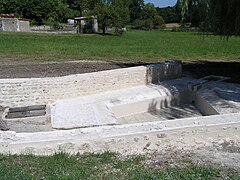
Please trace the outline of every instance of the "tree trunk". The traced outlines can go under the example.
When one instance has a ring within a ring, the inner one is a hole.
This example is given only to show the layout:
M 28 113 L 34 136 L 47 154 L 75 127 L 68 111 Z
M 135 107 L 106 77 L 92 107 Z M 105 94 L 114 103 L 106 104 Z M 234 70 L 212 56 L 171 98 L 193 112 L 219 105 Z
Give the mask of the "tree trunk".
M 107 27 L 103 26 L 102 31 L 103 31 L 103 35 L 107 34 L 106 33 L 106 28 Z

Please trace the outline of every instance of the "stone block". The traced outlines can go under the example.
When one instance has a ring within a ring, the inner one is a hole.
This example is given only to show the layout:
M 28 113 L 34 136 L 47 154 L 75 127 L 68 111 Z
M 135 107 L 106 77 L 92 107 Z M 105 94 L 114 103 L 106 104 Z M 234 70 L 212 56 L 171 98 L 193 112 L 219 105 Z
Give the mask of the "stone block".
M 173 60 L 168 60 L 164 62 L 166 63 L 156 64 L 155 64 L 148 66 L 147 73 L 147 82 L 149 83 L 156 84 L 162 81 L 170 80 L 174 79 L 179 78 L 182 76 L 182 65 L 181 61 Z

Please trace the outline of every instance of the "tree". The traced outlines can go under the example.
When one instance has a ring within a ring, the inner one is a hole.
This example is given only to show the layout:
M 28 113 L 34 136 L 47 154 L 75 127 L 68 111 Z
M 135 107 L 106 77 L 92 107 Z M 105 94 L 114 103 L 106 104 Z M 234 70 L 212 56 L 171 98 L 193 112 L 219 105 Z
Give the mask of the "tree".
M 152 3 L 148 3 L 144 5 L 142 11 L 140 18 L 136 19 L 133 23 L 134 28 L 139 29 L 146 30 L 150 30 L 154 28 L 154 18 L 157 14 L 157 12 L 155 7 Z
M 88 11 L 92 11 L 95 7 L 95 6 L 97 3 L 97 1 L 93 0 L 68 0 L 66 1 L 70 8 L 76 11 L 77 11 L 79 16 L 89 15 L 90 12 Z
M 188 17 L 188 22 L 190 22 L 192 26 L 197 27 L 206 19 L 207 12 L 206 14 L 207 7 L 207 3 L 206 2 L 208 1 L 204 0 L 191 0 L 193 1 L 189 1 L 189 9 L 188 7 L 189 11 L 188 15 L 187 19 Z
M 145 4 L 143 8 L 142 19 L 152 19 L 153 21 L 154 17 L 155 15 L 156 17 L 157 13 L 156 9 L 154 5 L 155 4 L 150 3 L 146 3 L 148 4 Z
M 1 7 L 0 5 L 1 10 L 0 11 L 3 13 L 14 13 L 16 16 L 21 17 L 28 18 L 38 23 L 38 24 L 42 24 L 46 22 L 47 21 L 62 21 L 66 18 L 72 15 L 72 11 L 68 6 L 65 1 L 66 0 L 23 0 L 25 1 L 19 0 L 1 0 Z
M 94 12 L 98 19 L 99 26 L 103 33 L 104 35 L 106 32 L 106 28 L 109 27 L 115 27 L 116 32 L 120 32 L 118 30 L 123 28 L 129 21 L 129 17 L 128 2 L 125 0 L 99 0 L 99 1 L 95 7 Z
M 154 27 L 153 20 L 149 18 L 150 19 L 146 19 L 144 22 L 144 26 L 143 29 L 146 30 L 152 30 Z
M 55 19 L 55 15 L 56 16 L 53 9 L 57 6 L 57 4 L 56 0 L 51 1 L 47 0 L 27 0 L 23 2 L 21 6 L 21 16 L 27 18 L 31 19 L 35 21 L 39 24 L 43 24 L 48 19 L 51 17 L 51 18 Z
M 82 16 L 84 8 L 83 5 L 83 0 L 67 0 L 67 4 L 68 4 L 70 8 L 78 12 L 79 12 L 79 16 Z
M 176 5 L 172 7 L 158 8 L 160 7 L 155 8 L 157 9 L 157 14 L 161 16 L 162 16 L 166 23 L 177 23 L 181 21 L 181 12 L 180 14 L 181 10 L 180 12 L 179 7 L 176 3 Z
M 179 5 L 180 3 L 181 8 L 182 22 L 184 21 L 186 17 L 185 17 L 188 11 L 188 7 L 189 3 L 191 0 L 178 0 Z
M 44 24 L 49 18 L 54 20 L 60 22 L 67 18 L 71 12 L 71 9 L 68 8 L 68 5 L 61 0 L 26 0 L 25 3 L 22 8 L 22 16 L 26 18 L 32 19 L 39 23 L 40 24 Z
M 138 29 L 142 29 L 144 26 L 144 20 L 138 19 L 136 19 L 133 23 L 133 28 Z
M 129 5 L 129 11 L 130 21 L 132 24 L 135 20 L 143 18 L 142 17 L 142 13 L 144 5 L 144 0 L 130 0 Z
M 1 13 L 5 13 L 7 14 L 11 13 L 12 15 L 12 13 L 18 16 L 21 16 L 21 9 L 23 2 L 22 2 L 18 0 L 1 0 L 0 6 L 1 10 L 0 9 Z
M 203 20 L 203 29 L 204 31 L 213 32 L 216 34 L 224 36 L 228 38 L 230 36 L 234 35 L 239 36 L 240 34 L 240 1 L 238 0 L 185 0 L 178 0 L 178 2 L 180 2 L 182 9 L 182 18 L 184 21 L 184 18 L 188 12 L 188 10 L 189 4 L 196 3 L 201 4 L 202 6 L 201 14 L 205 14 L 205 18 Z
M 112 0 L 112 7 L 111 5 L 112 13 L 112 25 L 115 27 L 116 33 L 120 33 L 122 32 L 122 28 L 130 21 L 129 10 L 128 5 L 129 7 L 128 1 L 126 0 Z
M 205 22 L 205 26 L 208 31 L 211 31 L 219 35 L 222 35 L 228 37 L 233 35 L 238 36 L 240 35 L 240 1 L 238 0 L 230 0 L 226 1 L 222 0 L 211 0 L 208 4 L 208 17 Z

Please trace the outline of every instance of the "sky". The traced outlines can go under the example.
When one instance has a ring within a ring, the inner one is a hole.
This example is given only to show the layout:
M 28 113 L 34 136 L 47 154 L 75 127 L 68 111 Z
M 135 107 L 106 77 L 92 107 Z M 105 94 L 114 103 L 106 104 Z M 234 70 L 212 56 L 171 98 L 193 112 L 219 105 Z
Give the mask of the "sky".
M 176 4 L 177 0 L 145 0 L 145 3 L 152 3 L 157 7 L 161 7 L 174 6 Z

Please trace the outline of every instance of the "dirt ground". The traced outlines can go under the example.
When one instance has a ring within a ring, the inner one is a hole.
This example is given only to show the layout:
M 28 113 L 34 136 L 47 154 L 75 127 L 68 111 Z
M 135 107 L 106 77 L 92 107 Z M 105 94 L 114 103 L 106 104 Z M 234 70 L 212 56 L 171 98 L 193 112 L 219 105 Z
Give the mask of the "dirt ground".
M 89 73 L 94 72 L 114 69 L 131 67 L 141 65 L 147 65 L 147 63 L 120 63 L 112 62 L 90 61 L 72 61 L 74 62 L 69 62 L 55 63 L 57 62 L 44 63 L 22 62 L 1 62 L 0 65 L 0 79 L 7 78 L 35 78 L 52 77 L 67 76 L 65 75 L 78 74 Z
M 162 152 L 156 152 L 148 156 L 150 156 L 147 164 L 153 167 L 161 169 L 166 169 L 170 167 L 188 167 L 196 165 L 209 166 L 214 167 L 220 170 L 221 175 L 221 179 L 225 176 L 233 176 L 238 179 L 240 178 L 240 144 L 236 144 L 230 140 L 228 141 L 224 141 L 212 146 L 204 147 L 196 149 L 188 150 L 174 150 L 174 147 L 169 147 L 169 149 Z
M 121 68 L 131 67 L 141 65 L 147 65 L 148 63 L 137 62 L 131 63 L 102 62 L 98 61 L 83 61 L 79 62 L 75 62 L 51 63 L 40 63 L 38 64 L 30 62 L 0 62 L 0 79 L 7 78 L 27 78 L 48 77 L 52 77 L 63 76 L 72 74 L 76 74 L 87 73 L 106 70 Z M 213 75 L 226 76 L 231 78 L 230 82 L 236 83 L 240 83 L 240 62 L 219 62 L 199 61 L 194 62 L 183 62 L 183 74 L 186 76 L 190 76 L 198 78 L 203 77 L 209 75 Z

